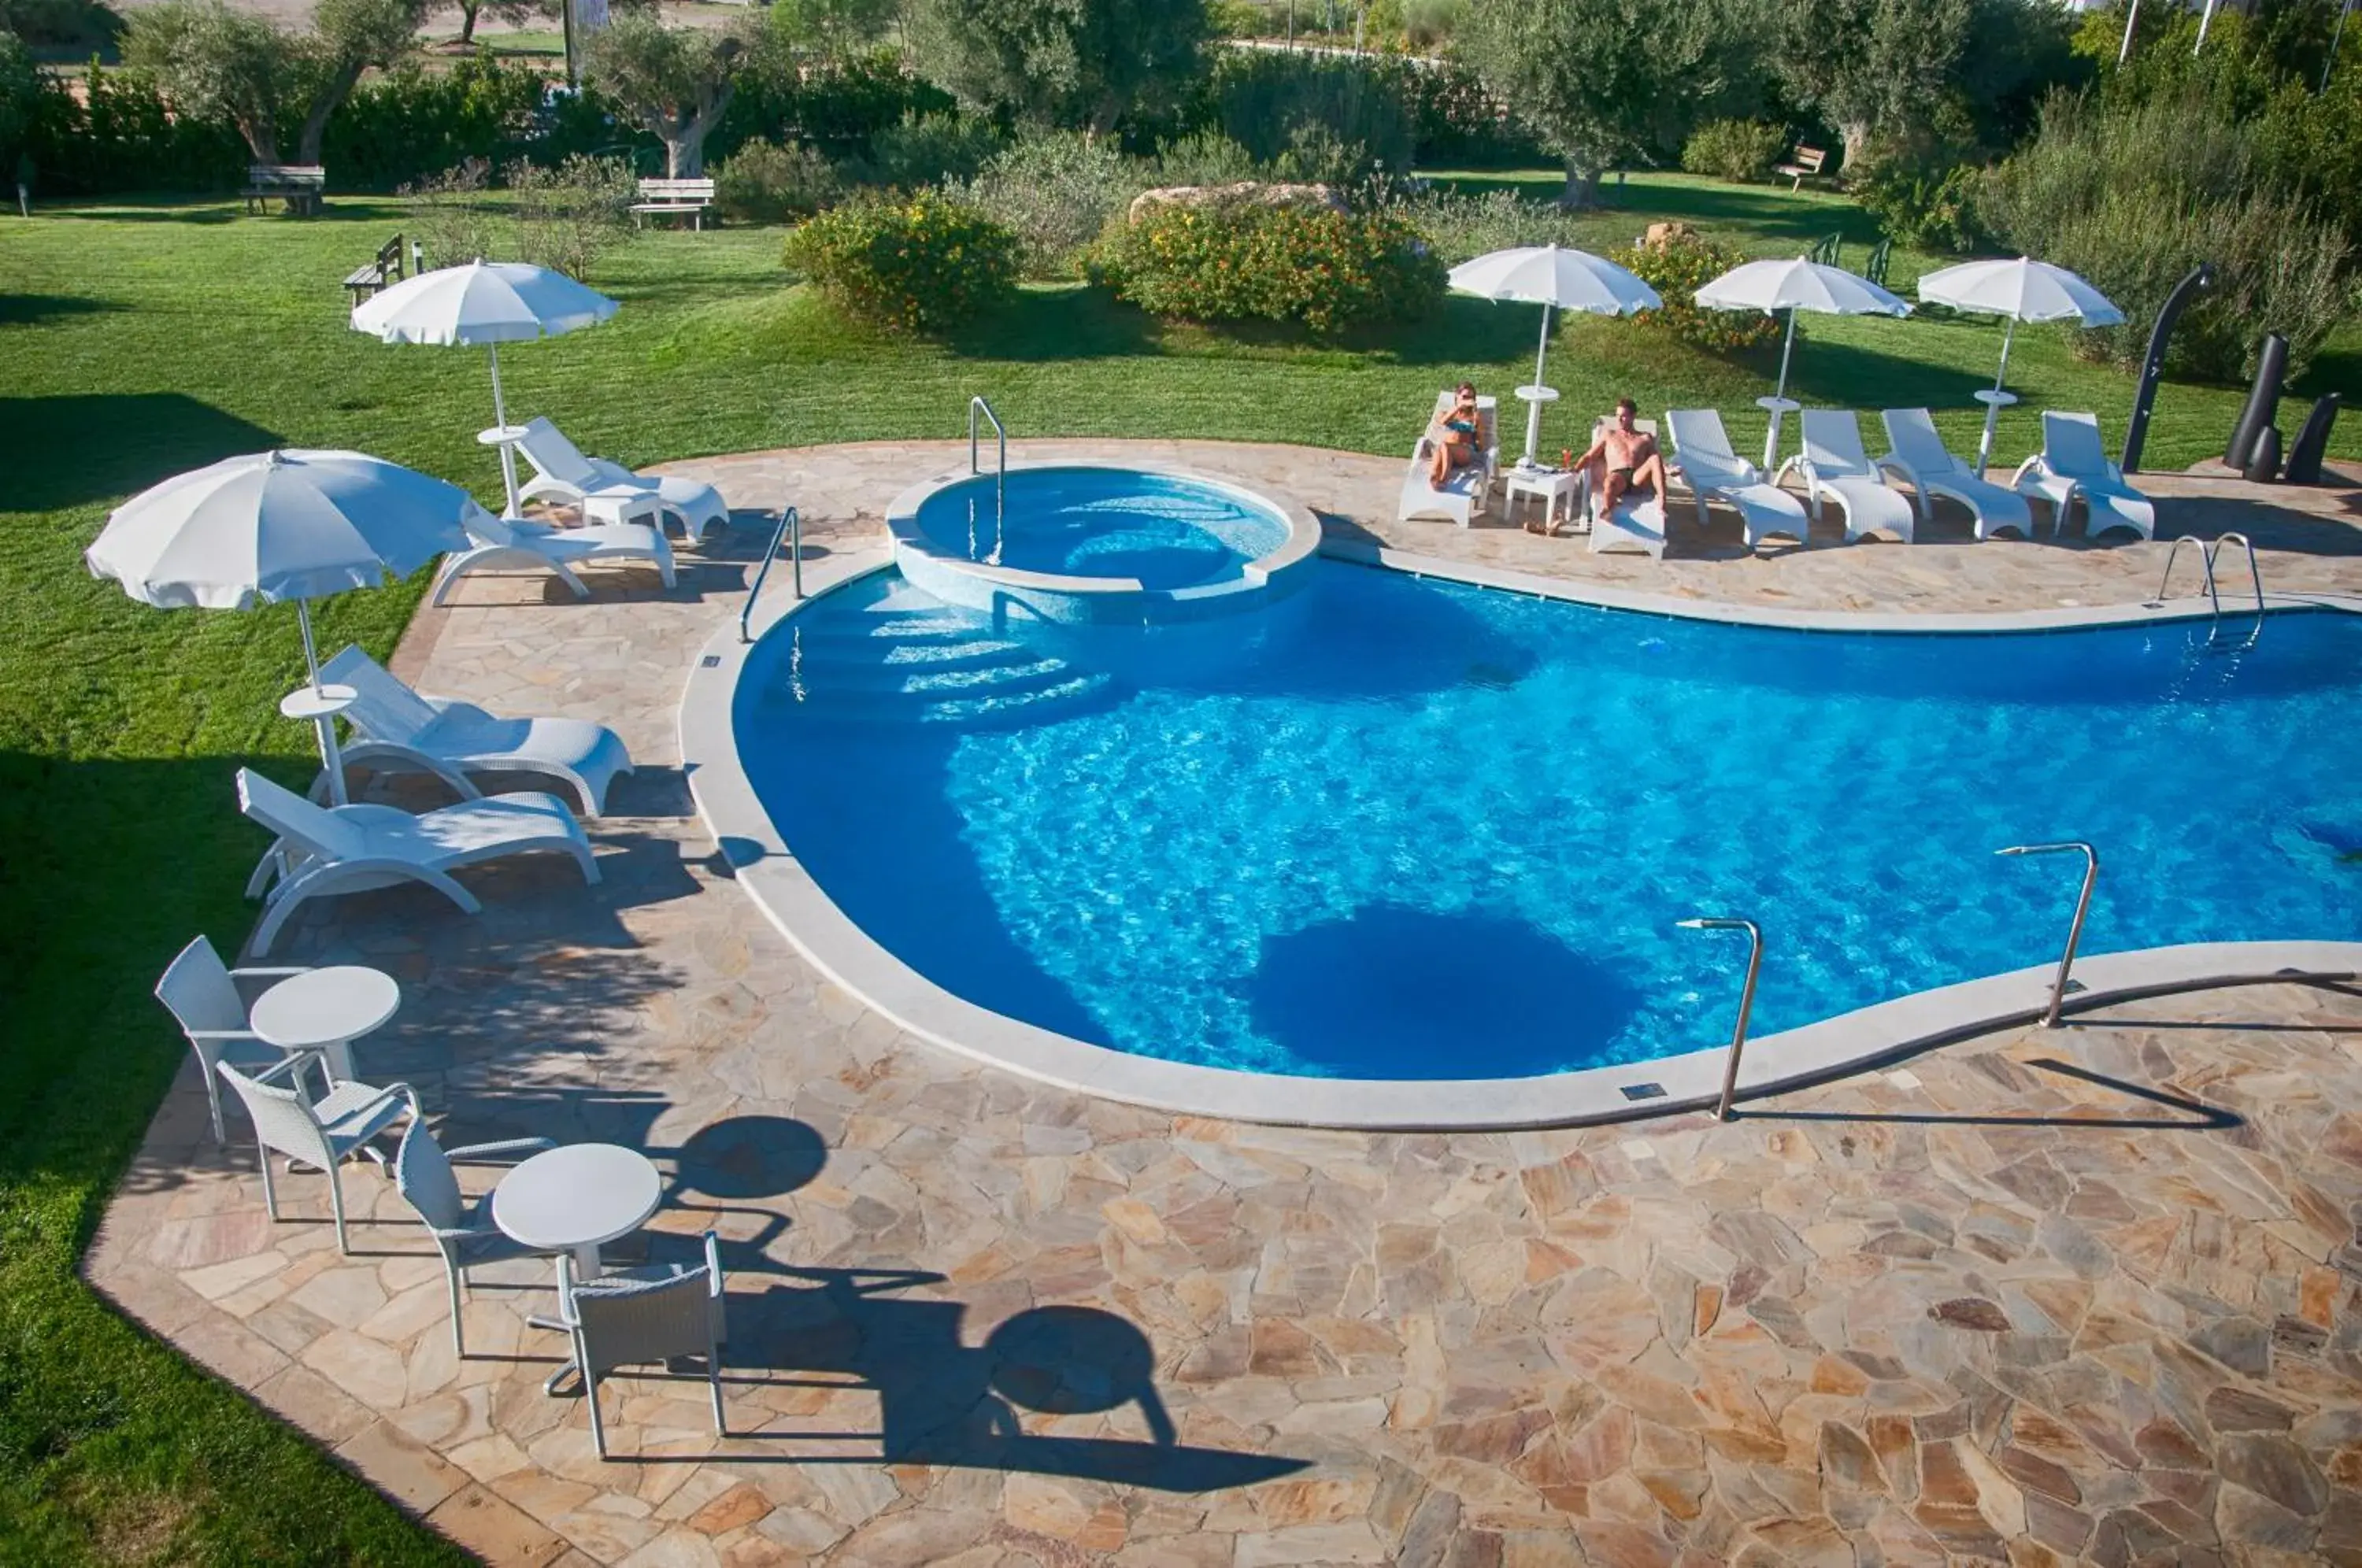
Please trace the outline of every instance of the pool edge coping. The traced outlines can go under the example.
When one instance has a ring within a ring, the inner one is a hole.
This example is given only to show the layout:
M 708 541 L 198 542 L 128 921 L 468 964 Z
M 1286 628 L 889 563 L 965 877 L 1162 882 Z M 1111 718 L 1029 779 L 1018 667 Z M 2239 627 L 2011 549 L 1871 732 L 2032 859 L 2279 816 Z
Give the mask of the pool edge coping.
M 1382 1080 L 1286 1077 L 1168 1061 L 1085 1043 L 989 1010 L 934 985 L 872 939 L 831 900 L 791 853 L 744 771 L 735 740 L 734 700 L 747 655 L 776 625 L 842 588 L 896 565 L 890 546 L 833 556 L 807 572 L 807 597 L 767 604 L 743 642 L 734 619 L 715 631 L 690 667 L 677 715 L 678 739 L 690 792 L 728 873 L 782 936 L 826 977 L 911 1034 L 966 1058 L 1047 1084 L 1168 1112 L 1267 1124 L 1375 1132 L 1497 1132 L 1637 1120 L 1714 1107 L 1728 1054 L 1725 1043 L 1639 1062 L 1529 1077 Z M 2037 1021 L 2047 1009 L 2057 960 L 1910 994 L 1749 1042 L 1738 1089 L 1742 1101 L 1849 1075 L 1959 1040 Z M 2247 985 L 2362 979 L 2362 942 L 2294 940 L 2177 944 L 2079 957 L 2069 1015 L 2141 997 Z M 2100 623 L 2188 618 L 2210 613 L 2202 602 Z M 1375 550 L 1365 563 L 1401 569 L 1427 558 Z M 1677 607 L 1654 612 L 1676 615 L 1698 606 L 1662 596 L 1633 594 Z M 2043 621 L 1977 630 L 2061 629 L 2042 612 Z M 1844 613 L 1767 612 L 1844 622 Z M 1924 622 L 1939 616 L 1878 616 L 1879 621 Z M 1494 579 L 1527 579 L 1527 574 L 1482 570 Z M 1464 570 L 1419 574 L 1471 580 Z M 1635 1099 L 1625 1091 L 1642 1085 L 1655 1091 Z M 1520 582 L 1483 582 L 1528 592 Z

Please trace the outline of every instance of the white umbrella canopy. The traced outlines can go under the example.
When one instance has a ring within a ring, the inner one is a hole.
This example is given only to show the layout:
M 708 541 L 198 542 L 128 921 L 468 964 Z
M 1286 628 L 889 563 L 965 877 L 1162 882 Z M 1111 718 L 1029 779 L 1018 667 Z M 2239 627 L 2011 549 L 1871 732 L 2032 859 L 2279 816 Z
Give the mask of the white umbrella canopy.
M 509 433 L 498 362 L 498 344 L 557 336 L 605 321 L 619 309 L 617 302 L 556 271 L 525 263 L 475 261 L 416 274 L 353 307 L 350 325 L 386 342 L 488 347 L 497 431 Z M 500 440 L 508 515 L 519 513 L 513 439 Z
M 1987 408 L 1976 469 L 1981 476 L 1989 459 L 1999 406 L 2015 400 L 2003 392 L 2009 353 L 2016 323 L 2071 320 L 2089 327 L 2119 325 L 2125 319 L 2120 308 L 2079 276 L 2065 269 L 2023 257 L 2014 259 L 1992 259 L 1964 263 L 1922 276 L 1915 288 L 1922 300 L 1970 313 L 2001 315 L 2007 320 L 1999 371 L 1992 392 L 1975 394 Z
M 1492 251 L 1454 267 L 1447 276 L 1453 291 L 1497 301 L 1540 304 L 1544 307 L 1533 387 L 1517 389 L 1529 404 L 1524 462 L 1531 463 L 1538 441 L 1540 407 L 1556 394 L 1544 395 L 1542 381 L 1553 310 L 1574 310 L 1595 315 L 1621 315 L 1661 307 L 1662 301 L 1646 282 L 1625 268 L 1591 253 L 1553 245 Z
M 1911 304 L 1877 284 L 1841 269 L 1800 257 L 1793 259 L 1771 259 L 1744 263 L 1701 286 L 1694 295 L 1696 304 L 1714 309 L 1789 313 L 1777 390 L 1771 399 L 1758 400 L 1772 414 L 1764 460 L 1767 470 L 1775 465 L 1782 415 L 1794 406 L 1785 396 L 1785 383 L 1795 335 L 1796 311 L 1846 315 L 1880 315 L 1901 316 L 1911 314 Z

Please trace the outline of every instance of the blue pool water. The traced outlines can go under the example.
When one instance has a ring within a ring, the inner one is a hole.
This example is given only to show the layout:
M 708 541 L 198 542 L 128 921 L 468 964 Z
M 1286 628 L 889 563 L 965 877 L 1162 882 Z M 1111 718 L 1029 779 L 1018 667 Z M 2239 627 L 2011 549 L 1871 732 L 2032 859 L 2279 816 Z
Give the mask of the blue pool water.
M 2204 624 L 1993 638 L 1797 635 L 1598 612 L 1323 561 L 1295 597 L 1253 615 L 1198 626 L 1008 631 L 936 605 L 889 573 L 830 598 L 767 638 L 741 683 L 735 722 L 747 772 L 786 840 L 833 898 L 875 938 L 935 983 L 986 1007 L 1091 1042 L 1170 1059 L 1277 1073 L 1409 1078 L 1516 1076 L 1636 1060 L 1727 1039 L 1745 942 L 1675 928 L 1694 913 L 1752 915 L 1769 944 L 1755 1021 L 1767 1032 L 1933 986 L 2053 959 L 2081 874 L 2076 857 L 1994 858 L 2009 843 L 2088 837 L 2105 858 L 2086 952 L 2197 940 L 2362 937 L 2362 617 L 2323 613 L 2274 616 L 2252 649 L 2204 652 Z
M 919 525 L 940 547 L 973 559 L 989 558 L 999 544 L 998 564 L 1021 569 L 1075 576 L 1134 579 L 1151 590 L 1178 590 L 1238 576 L 1242 566 L 1278 548 L 1288 537 L 1286 518 L 1240 491 L 1183 477 L 1109 468 L 1059 467 L 1014 469 L 1006 476 L 1009 526 L 1004 539 L 998 536 L 999 496 L 994 475 L 979 476 L 939 491 L 920 506 Z

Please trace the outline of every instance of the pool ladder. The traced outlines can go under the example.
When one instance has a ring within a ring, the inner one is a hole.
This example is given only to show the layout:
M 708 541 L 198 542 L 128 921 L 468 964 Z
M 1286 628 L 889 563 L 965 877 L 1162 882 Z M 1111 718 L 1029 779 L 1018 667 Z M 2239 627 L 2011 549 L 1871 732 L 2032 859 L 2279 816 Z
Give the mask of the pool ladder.
M 1006 430 L 987 399 L 979 394 L 971 398 L 968 412 L 968 430 L 972 475 L 981 474 L 978 446 L 978 415 L 990 422 L 998 438 L 998 458 L 994 545 L 987 564 L 1000 565 L 1005 527 L 1006 473 L 1008 461 Z M 969 524 L 970 558 L 977 558 L 975 502 L 972 497 L 969 503 Z
M 2235 543 L 2242 550 L 2248 569 L 2255 602 L 2254 620 L 2241 648 L 2251 647 L 2259 639 L 2267 609 L 2256 553 L 2250 539 L 2242 533 L 2229 532 L 2210 542 L 2188 535 L 2173 539 L 2157 595 L 2146 603 L 2148 608 L 2161 608 L 2167 601 L 2167 591 L 2182 545 L 2199 544 L 2204 590 L 2212 609 L 2208 647 L 2216 646 L 2221 635 L 2223 609 L 2216 569 L 2217 558 L 2224 547 Z

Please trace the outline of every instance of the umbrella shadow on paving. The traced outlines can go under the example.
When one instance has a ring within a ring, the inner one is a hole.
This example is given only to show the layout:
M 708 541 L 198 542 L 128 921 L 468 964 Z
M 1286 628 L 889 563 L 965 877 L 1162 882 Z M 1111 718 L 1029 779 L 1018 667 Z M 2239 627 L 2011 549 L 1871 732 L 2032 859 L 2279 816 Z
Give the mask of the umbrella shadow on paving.
M 723 1356 L 724 1383 L 844 1390 L 857 1416 L 770 1417 L 754 1425 L 751 1401 L 734 1406 L 733 1440 L 778 1444 L 777 1454 L 733 1453 L 730 1463 L 926 1464 L 1089 1479 L 1175 1493 L 1201 1493 L 1258 1483 L 1308 1469 L 1308 1460 L 1184 1444 L 1155 1385 L 1155 1348 L 1139 1326 L 1114 1312 L 1079 1305 L 1036 1306 L 1006 1317 L 974 1347 L 966 1343 L 968 1302 L 902 1295 L 944 1283 L 945 1275 L 924 1270 L 783 1267 L 723 1242 L 729 1338 Z M 1026 1431 L 1028 1412 L 1037 1416 L 1108 1415 L 1142 1436 L 1054 1437 Z M 702 1457 L 619 1453 L 628 1463 L 705 1463 Z M 689 1239 L 663 1237 L 656 1250 L 689 1256 Z
M 0 464 L 13 478 L 0 494 L 0 513 L 45 512 L 121 497 L 173 475 L 230 456 L 267 450 L 285 444 L 283 436 L 184 394 L 158 392 L 0 397 Z

